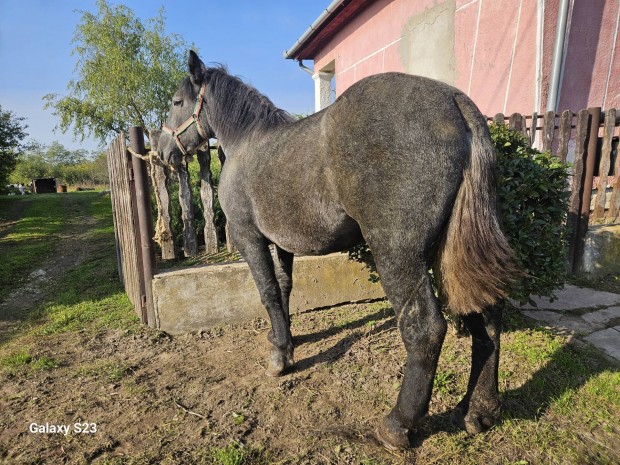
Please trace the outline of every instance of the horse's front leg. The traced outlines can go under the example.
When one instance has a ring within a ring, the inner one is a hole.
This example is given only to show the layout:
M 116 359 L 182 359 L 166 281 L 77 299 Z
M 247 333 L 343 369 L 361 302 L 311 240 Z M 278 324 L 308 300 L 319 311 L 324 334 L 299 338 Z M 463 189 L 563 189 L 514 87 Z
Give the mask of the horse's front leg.
M 289 323 L 282 301 L 282 294 L 267 240 L 256 232 L 241 232 L 231 227 L 234 242 L 241 254 L 248 264 L 258 289 L 261 300 L 267 311 L 270 319 L 272 328 L 268 335 L 268 339 L 273 345 L 266 373 L 270 376 L 279 376 L 294 365 L 293 346 Z

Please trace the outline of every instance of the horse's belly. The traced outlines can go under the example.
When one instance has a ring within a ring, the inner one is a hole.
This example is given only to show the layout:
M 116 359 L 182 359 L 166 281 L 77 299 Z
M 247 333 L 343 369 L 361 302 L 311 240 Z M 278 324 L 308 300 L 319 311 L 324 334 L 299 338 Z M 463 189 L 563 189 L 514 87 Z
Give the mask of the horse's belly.
M 285 250 L 293 253 L 307 255 L 321 255 L 344 250 L 357 244 L 362 240 L 362 235 L 357 223 L 349 217 L 342 216 L 329 221 L 324 218 L 313 221 L 289 219 L 289 221 L 283 220 L 276 228 L 267 228 L 266 235 L 270 240 Z

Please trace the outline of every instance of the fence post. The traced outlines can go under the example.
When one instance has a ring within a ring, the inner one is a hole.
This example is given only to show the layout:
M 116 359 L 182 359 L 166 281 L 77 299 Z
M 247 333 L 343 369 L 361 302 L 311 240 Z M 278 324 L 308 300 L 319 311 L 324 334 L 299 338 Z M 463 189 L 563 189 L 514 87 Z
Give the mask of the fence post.
M 598 191 L 594 203 L 594 221 L 599 220 L 603 221 L 605 218 L 605 211 L 607 195 L 607 179 L 610 171 L 612 147 L 612 141 L 614 136 L 616 119 L 616 109 L 609 109 L 605 115 L 604 128 L 602 149 L 599 167 L 599 180 Z
M 578 231 L 580 219 L 580 211 L 581 189 L 583 184 L 584 164 L 588 126 L 588 114 L 587 110 L 581 110 L 577 115 L 576 123 L 575 156 L 573 164 L 570 190 L 569 209 L 567 221 L 567 226 L 569 237 L 569 248 L 568 252 L 569 270 L 572 273 L 576 268 L 576 263 L 578 235 Z
M 171 226 L 171 220 L 170 213 L 171 207 L 169 189 L 169 172 L 168 168 L 159 163 L 156 163 L 151 157 L 151 176 L 157 207 L 157 214 L 155 240 L 160 246 L 163 260 L 170 260 L 176 258 L 176 251 L 174 237 Z M 151 150 L 156 152 L 161 131 L 157 130 L 152 130 L 149 135 L 151 143 Z
M 210 165 L 211 159 L 210 146 L 204 151 L 197 151 L 197 157 L 200 168 L 200 193 L 203 206 L 203 214 L 205 223 L 204 228 L 205 250 L 206 254 L 218 253 L 218 242 L 214 219 L 215 215 L 213 207 L 214 203 L 214 195 L 211 170 Z
M 177 169 L 179 181 L 179 201 L 182 212 L 183 230 L 183 241 L 184 257 L 190 257 L 198 255 L 198 249 L 195 225 L 194 224 L 194 212 L 192 200 L 192 195 L 189 176 L 189 172 L 187 167 L 187 163 L 184 160 Z
M 156 326 L 152 292 L 152 282 L 155 266 L 155 251 L 153 245 L 153 228 L 147 166 L 144 160 L 132 155 L 132 162 L 138 221 L 141 252 L 142 295 L 141 300 L 143 320 L 151 327 Z M 132 127 L 129 131 L 132 151 L 142 155 L 146 154 L 143 131 L 138 127 Z

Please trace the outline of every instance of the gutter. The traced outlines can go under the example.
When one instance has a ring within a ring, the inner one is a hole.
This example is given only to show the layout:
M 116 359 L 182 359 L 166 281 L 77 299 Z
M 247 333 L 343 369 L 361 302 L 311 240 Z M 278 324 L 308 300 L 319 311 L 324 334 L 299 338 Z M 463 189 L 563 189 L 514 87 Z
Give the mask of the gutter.
M 556 111 L 559 98 L 559 90 L 562 67 L 564 59 L 564 51 L 565 39 L 567 28 L 567 20 L 570 0 L 561 0 L 559 5 L 558 16 L 558 22 L 554 46 L 551 75 L 550 80 L 549 91 L 547 101 L 547 111 Z
M 284 59 L 294 59 L 294 55 L 299 51 L 306 40 L 320 28 L 337 8 L 348 0 L 333 0 L 321 14 L 302 35 L 288 50 L 283 52 Z

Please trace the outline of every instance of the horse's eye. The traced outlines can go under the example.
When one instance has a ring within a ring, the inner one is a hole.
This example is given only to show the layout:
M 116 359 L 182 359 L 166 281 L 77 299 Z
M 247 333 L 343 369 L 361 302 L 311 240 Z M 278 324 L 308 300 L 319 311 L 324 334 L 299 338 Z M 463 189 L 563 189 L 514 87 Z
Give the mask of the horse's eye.
M 176 106 L 181 106 L 183 102 L 183 100 L 173 100 L 173 105 Z

